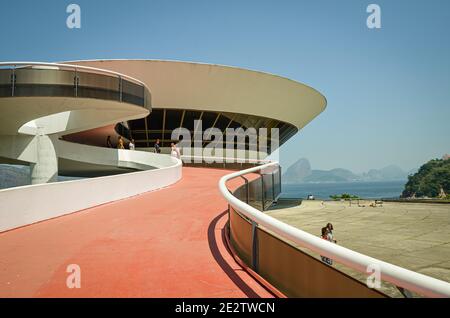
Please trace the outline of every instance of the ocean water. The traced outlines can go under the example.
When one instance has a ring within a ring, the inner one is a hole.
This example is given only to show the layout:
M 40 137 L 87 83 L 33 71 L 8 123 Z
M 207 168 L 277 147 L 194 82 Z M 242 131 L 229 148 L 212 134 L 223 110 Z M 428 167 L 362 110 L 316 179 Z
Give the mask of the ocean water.
M 291 184 L 283 184 L 281 198 L 306 198 L 310 193 L 318 199 L 330 199 L 330 195 L 339 195 L 345 193 L 356 195 L 362 198 L 372 199 L 389 198 L 398 198 L 401 194 L 404 188 L 406 181 L 382 181 L 378 182 L 352 182 L 330 183 L 313 183 Z

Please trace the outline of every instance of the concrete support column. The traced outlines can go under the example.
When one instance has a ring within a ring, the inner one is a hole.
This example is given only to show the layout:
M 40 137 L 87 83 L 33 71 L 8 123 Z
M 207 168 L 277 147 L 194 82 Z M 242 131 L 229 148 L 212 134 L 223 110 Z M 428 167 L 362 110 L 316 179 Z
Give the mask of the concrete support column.
M 37 158 L 36 163 L 30 164 L 31 176 L 31 184 L 37 184 L 53 182 L 57 182 L 58 170 L 58 161 L 53 141 L 48 135 L 44 135 L 38 132 L 35 138 L 36 138 L 36 144 Z

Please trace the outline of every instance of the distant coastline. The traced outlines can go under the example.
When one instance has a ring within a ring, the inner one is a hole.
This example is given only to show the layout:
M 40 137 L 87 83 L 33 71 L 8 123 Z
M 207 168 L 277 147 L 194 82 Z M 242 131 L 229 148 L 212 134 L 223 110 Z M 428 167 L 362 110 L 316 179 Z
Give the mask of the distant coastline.
M 330 200 L 330 196 L 333 195 L 345 193 L 349 193 L 364 199 L 399 199 L 404 187 L 406 180 L 398 180 L 394 181 L 356 181 L 348 182 L 304 183 L 292 184 L 294 183 L 282 183 L 282 198 L 293 199 L 305 198 L 311 194 L 317 199 L 326 200 Z
M 287 169 L 283 176 L 283 182 L 287 184 L 314 183 L 366 182 L 404 181 L 408 181 L 408 177 L 413 171 L 406 172 L 396 165 L 390 165 L 380 169 L 371 169 L 366 172 L 358 174 L 347 169 L 339 168 L 328 170 L 322 170 L 312 169 L 308 159 L 302 158 L 298 160 Z
M 300 182 L 296 183 L 294 182 L 290 182 L 282 183 L 285 185 L 302 185 L 315 184 L 319 185 L 328 184 L 341 184 L 372 183 L 378 183 L 395 182 L 399 182 L 405 184 L 407 181 L 407 179 L 392 179 L 388 180 L 374 180 L 370 181 L 364 180 L 341 181 L 312 181 Z

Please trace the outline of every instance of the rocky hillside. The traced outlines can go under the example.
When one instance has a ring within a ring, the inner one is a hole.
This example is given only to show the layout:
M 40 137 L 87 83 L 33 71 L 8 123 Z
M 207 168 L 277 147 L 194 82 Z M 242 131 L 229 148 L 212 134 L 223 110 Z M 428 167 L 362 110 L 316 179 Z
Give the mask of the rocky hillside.
M 283 175 L 283 182 L 286 183 L 293 183 L 293 184 L 301 182 L 306 178 L 311 175 L 311 168 L 310 164 L 308 160 L 304 158 L 301 158 L 287 169 L 286 171 Z
M 409 176 L 408 181 L 405 186 L 405 189 L 402 194 L 402 198 L 421 197 L 430 197 L 432 198 L 449 196 L 450 192 L 450 159 L 435 159 L 426 163 L 419 168 L 418 172 L 413 175 Z

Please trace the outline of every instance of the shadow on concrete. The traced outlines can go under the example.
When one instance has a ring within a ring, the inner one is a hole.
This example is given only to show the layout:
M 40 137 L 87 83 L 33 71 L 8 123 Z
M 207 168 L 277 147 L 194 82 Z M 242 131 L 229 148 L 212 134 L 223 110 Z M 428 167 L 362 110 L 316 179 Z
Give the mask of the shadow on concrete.
M 272 204 L 269 208 L 266 209 L 266 211 L 270 211 L 274 210 L 290 208 L 295 207 L 301 205 L 302 201 L 302 199 L 288 199 L 282 198 L 284 199 L 279 199 L 276 203 Z
M 215 231 L 218 221 L 228 213 L 225 210 L 224 212 L 215 217 L 211 222 L 208 227 L 208 242 L 210 250 L 214 258 L 219 265 L 222 269 L 227 275 L 246 296 L 250 298 L 261 298 L 258 294 L 239 277 L 235 272 L 235 271 L 222 256 L 219 250 L 215 235 Z M 221 234 L 222 244 L 228 249 L 225 240 L 225 228 L 221 228 Z

